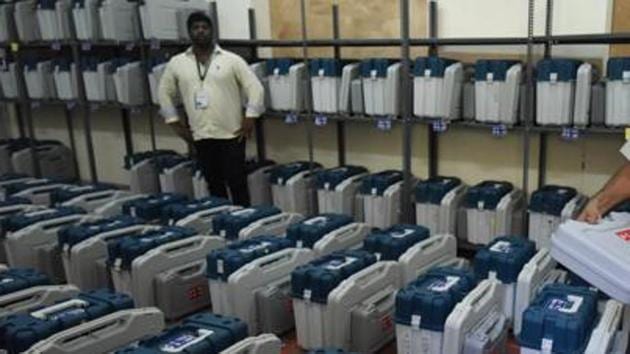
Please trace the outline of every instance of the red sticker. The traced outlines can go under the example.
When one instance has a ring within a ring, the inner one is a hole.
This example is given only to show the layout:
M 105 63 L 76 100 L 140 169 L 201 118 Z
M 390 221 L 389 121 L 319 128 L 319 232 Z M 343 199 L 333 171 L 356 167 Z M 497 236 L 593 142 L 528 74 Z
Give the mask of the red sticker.
M 190 288 L 187 292 L 188 298 L 192 301 L 196 300 L 200 298 L 204 295 L 204 286 L 202 285 L 198 285 Z
M 630 229 L 626 229 L 624 230 L 623 230 L 616 232 L 616 235 L 625 241 L 630 241 Z
M 389 332 L 393 331 L 394 327 L 393 321 L 391 315 L 384 315 L 386 316 L 382 317 L 380 321 L 381 321 L 382 330 L 385 332 Z

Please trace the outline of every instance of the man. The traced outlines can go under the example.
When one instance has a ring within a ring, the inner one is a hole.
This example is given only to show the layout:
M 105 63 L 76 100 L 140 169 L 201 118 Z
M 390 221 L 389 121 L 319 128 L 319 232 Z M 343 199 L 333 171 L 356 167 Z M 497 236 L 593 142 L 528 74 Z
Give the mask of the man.
M 262 85 L 244 60 L 235 54 L 220 48 L 214 41 L 214 25 L 209 16 L 202 12 L 195 12 L 188 17 L 187 26 L 192 46 L 184 52 L 173 57 L 167 65 L 159 86 L 159 97 L 162 115 L 178 136 L 194 147 L 200 166 L 209 185 L 210 195 L 227 198 L 227 184 L 233 203 L 247 207 L 250 203 L 245 166 L 245 140 L 251 136 L 255 121 L 264 111 L 264 90 Z M 188 118 L 187 123 L 178 116 L 175 103 L 179 97 L 182 101 Z M 248 98 L 244 116 L 243 114 L 241 92 Z
M 587 205 L 578 218 L 578 220 L 590 223 L 598 223 L 601 217 L 618 204 L 630 199 L 630 141 L 628 141 L 621 150 L 622 153 L 628 161 L 625 165 L 620 168 L 616 173 L 606 184 L 603 189 L 592 198 Z

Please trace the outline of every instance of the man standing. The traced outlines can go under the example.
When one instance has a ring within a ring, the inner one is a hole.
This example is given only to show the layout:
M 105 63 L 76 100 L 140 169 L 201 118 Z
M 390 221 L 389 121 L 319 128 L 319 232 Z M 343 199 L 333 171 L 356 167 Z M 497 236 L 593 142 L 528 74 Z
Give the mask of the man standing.
M 194 147 L 199 164 L 208 183 L 211 196 L 228 198 L 227 185 L 234 204 L 248 206 L 250 202 L 245 167 L 245 140 L 251 136 L 255 120 L 264 112 L 264 90 L 262 85 L 244 60 L 235 54 L 220 48 L 214 41 L 214 25 L 209 16 L 202 12 L 195 12 L 188 17 L 187 26 L 193 46 L 172 58 L 167 65 L 159 86 L 159 98 L 162 114 L 167 122 L 182 139 Z M 188 117 L 188 123 L 178 116 L 176 106 L 177 99 L 181 99 Z M 245 94 L 247 101 L 244 115 L 242 106 L 241 91 Z

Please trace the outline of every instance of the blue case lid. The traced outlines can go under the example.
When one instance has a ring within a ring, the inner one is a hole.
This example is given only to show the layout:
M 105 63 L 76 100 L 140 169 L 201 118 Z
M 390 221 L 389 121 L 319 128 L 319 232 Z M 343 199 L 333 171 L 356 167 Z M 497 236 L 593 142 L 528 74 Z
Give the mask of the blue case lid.
M 212 251 L 207 257 L 207 277 L 211 279 L 227 281 L 228 277 L 245 265 L 257 259 L 265 256 L 294 246 L 294 242 L 288 239 L 271 236 L 260 236 L 251 239 L 239 241 L 231 244 L 224 248 Z
M 519 61 L 505 60 L 478 60 L 475 65 L 475 81 L 486 81 L 489 73 L 493 74 L 493 81 L 505 81 L 507 74 L 508 70 L 513 66 L 520 63 Z
M 521 346 L 540 351 L 543 338 L 553 340 L 552 353 L 559 354 L 582 353 L 587 345 L 597 314 L 597 294 L 585 287 L 575 287 L 562 284 L 549 284 L 541 291 L 523 314 L 521 332 L 518 338 Z
M 275 165 L 275 162 L 271 160 L 263 160 L 261 161 L 257 159 L 251 159 L 251 158 L 246 160 L 246 167 L 245 165 L 246 173 L 248 174 L 252 173 L 261 168 Z
M 323 75 L 329 77 L 340 77 L 342 72 L 342 64 L 340 60 L 332 58 L 316 58 L 309 60 L 310 72 L 310 76 L 319 76 L 320 70 L 322 71 Z
M 153 220 L 161 218 L 163 208 L 172 204 L 187 202 L 187 197 L 181 195 L 169 193 L 162 193 L 128 201 L 124 203 L 122 209 L 123 213 L 129 215 L 147 220 Z
M 21 180 L 25 178 L 29 178 L 29 176 L 22 174 L 6 174 L 1 176 L 0 177 L 0 182 L 8 183 L 9 182 L 14 181 Z
M 427 57 L 417 57 L 414 63 L 413 72 L 414 76 L 418 76 L 421 77 L 425 76 L 425 71 L 430 70 L 430 77 L 438 77 L 442 78 L 447 68 L 458 62 L 455 60 L 448 59 L 435 56 L 431 56 Z
M 73 306 L 45 316 L 32 316 L 36 311 L 26 314 L 11 315 L 0 320 L 0 348 L 6 349 L 10 353 L 19 353 L 26 350 L 38 341 L 45 339 L 54 334 L 88 321 L 95 319 L 120 310 L 133 308 L 133 301 L 128 295 L 116 293 L 103 289 L 79 294 L 75 299 L 83 301 L 81 305 Z
M 274 59 L 268 59 L 266 62 L 266 67 L 268 75 L 273 75 L 276 69 L 278 70 L 278 75 L 288 75 L 290 68 L 296 63 L 292 59 L 284 58 L 278 58 Z
M 22 213 L 12 216 L 5 220 L 4 225 L 4 232 L 15 232 L 36 223 L 68 216 L 75 215 L 86 214 L 83 209 L 75 207 L 60 207 L 58 208 L 39 210 Z
M 403 174 L 401 171 L 393 170 L 388 170 L 369 175 L 363 178 L 363 182 L 360 190 L 361 194 L 376 195 L 382 196 L 386 189 L 395 184 L 403 180 Z
M 143 223 L 140 219 L 135 218 L 125 215 L 120 215 L 120 216 L 98 220 L 93 222 L 89 222 L 71 226 L 61 229 L 58 233 L 58 245 L 63 248 L 65 246 L 71 247 L 83 241 L 100 234 Z
M 532 194 L 529 206 L 529 210 L 533 212 L 547 214 L 557 216 L 561 216 L 563 210 L 567 203 L 571 201 L 578 193 L 575 188 L 551 185 L 546 185 L 536 191 Z
M 508 182 L 498 181 L 485 181 L 469 189 L 465 199 L 465 207 L 468 208 L 491 210 L 496 209 L 502 198 L 511 192 L 514 188 L 512 184 Z
M 192 316 L 184 320 L 183 324 L 167 329 L 157 336 L 149 339 L 141 340 L 136 346 L 121 350 L 116 353 L 123 354 L 150 354 L 173 353 L 198 354 L 218 354 L 224 350 L 246 338 L 248 334 L 247 325 L 239 319 L 232 317 L 218 315 L 207 313 Z
M 364 242 L 363 249 L 369 252 L 376 254 L 379 261 L 397 261 L 401 255 L 416 244 L 425 240 L 430 237 L 430 232 L 428 228 L 418 225 L 404 224 L 396 225 L 384 230 L 377 230 L 368 235 Z
M 169 204 L 162 208 L 162 217 L 164 222 L 171 225 L 180 220 L 190 215 L 203 210 L 207 210 L 229 205 L 231 204 L 229 200 L 222 198 L 210 197 L 199 199 L 181 203 Z
M 72 62 L 64 58 L 56 58 L 54 59 L 53 60 L 53 68 L 57 68 L 61 71 L 66 71 L 66 72 L 70 71 L 72 63 Z
M 484 279 L 488 278 L 489 272 L 495 272 L 498 278 L 502 283 L 507 284 L 515 283 L 524 265 L 533 257 L 536 252 L 535 243 L 523 237 L 511 236 L 497 237 L 485 247 L 479 250 L 475 256 L 474 268 L 476 276 L 480 279 Z
M 166 169 L 172 168 L 183 163 L 191 163 L 192 165 L 192 160 L 188 157 L 180 155 L 164 154 L 166 155 L 157 156 L 155 159 L 157 166 L 163 171 Z
M 114 186 L 106 184 L 91 184 L 93 185 L 77 186 L 70 186 L 64 187 L 54 190 L 51 194 L 51 200 L 53 205 L 60 204 L 78 197 L 84 195 L 97 192 L 116 189 Z
M 624 71 L 630 71 L 630 57 L 616 57 L 608 59 L 607 70 L 607 76 L 608 80 L 612 81 L 617 80 L 623 80 L 623 75 Z
M 458 268 L 448 267 L 443 267 L 432 269 L 399 291 L 396 297 L 395 314 L 395 320 L 397 324 L 411 326 L 414 316 L 420 316 L 420 328 L 441 332 L 448 317 L 454 308 L 476 285 L 475 277 L 472 272 Z
M 362 77 L 367 78 L 372 77 L 373 70 L 376 74 L 376 77 L 381 78 L 387 77 L 387 73 L 389 66 L 393 64 L 394 60 L 382 58 L 373 58 L 364 60 L 360 64 L 360 69 Z
M 12 268 L 0 273 L 0 296 L 4 295 L 35 286 L 46 285 L 50 284 L 49 278 L 44 274 L 34 269 L 26 268 Z
M 0 201 L 0 208 L 13 206 L 22 205 L 31 205 L 32 203 L 29 199 L 20 197 L 10 197 L 3 201 Z M 1 213 L 0 213 L 1 216 L 3 214 Z
M 46 10 L 55 10 L 55 5 L 57 1 L 55 0 L 39 0 L 37 1 L 38 5 L 38 8 Z
M 461 179 L 454 177 L 445 177 L 437 176 L 424 181 L 421 181 L 417 184 L 415 192 L 416 202 L 418 203 L 440 205 L 443 199 L 448 193 L 462 184 Z
M 353 218 L 347 215 L 328 213 L 309 218 L 298 223 L 290 225 L 287 229 L 286 237 L 294 242 L 301 247 L 311 248 L 326 235 L 333 231 L 349 224 L 353 222 Z
M 577 60 L 569 59 L 542 59 L 537 64 L 537 81 L 551 81 L 551 74 L 557 74 L 557 81 L 574 81 L 576 78 L 578 69 L 582 62 Z
M 360 166 L 349 166 L 342 166 L 323 170 L 316 173 L 315 177 L 316 181 L 316 185 L 318 189 L 334 190 L 336 187 L 338 185 L 349 178 L 353 177 L 360 174 L 366 173 L 369 171 L 365 168 Z
M 213 219 L 213 234 L 222 236 L 229 240 L 233 240 L 238 239 L 238 235 L 241 230 L 252 223 L 261 219 L 275 215 L 280 214 L 281 210 L 273 206 L 256 206 L 258 207 L 253 207 L 241 209 L 229 212 L 225 212 L 218 215 Z
M 171 242 L 182 240 L 197 235 L 195 231 L 187 228 L 172 226 L 166 226 L 156 230 L 152 230 L 137 236 L 127 236 L 108 243 L 108 265 L 115 265 L 117 260 L 121 260 L 119 266 L 123 269 L 130 269 L 133 260 L 149 251 L 150 250 Z
M 136 164 L 137 164 L 146 160 L 153 159 L 164 156 L 173 155 L 179 156 L 177 152 L 170 150 L 156 150 L 154 151 L 140 152 L 125 156 L 124 165 L 125 169 L 129 169 Z
M 359 250 L 347 250 L 345 251 L 338 251 L 310 262 L 295 269 L 291 275 L 291 283 L 292 297 L 295 298 L 303 299 L 306 291 L 310 292 L 310 301 L 325 304 L 327 303 L 329 293 L 333 291 L 340 283 L 351 276 L 373 264 L 377 261 L 375 256 L 367 251 Z
M 273 184 L 284 185 L 288 179 L 302 172 L 310 170 L 311 168 L 315 169 L 323 167 L 319 163 L 315 162 L 311 165 L 311 163 L 307 161 L 299 161 L 291 163 L 275 166 L 270 172 L 270 182 Z

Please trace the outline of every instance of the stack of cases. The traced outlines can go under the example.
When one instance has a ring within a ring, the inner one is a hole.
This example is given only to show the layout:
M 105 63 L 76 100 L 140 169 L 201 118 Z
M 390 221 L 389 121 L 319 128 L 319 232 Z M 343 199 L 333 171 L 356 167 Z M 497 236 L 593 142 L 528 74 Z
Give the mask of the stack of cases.
M 42 38 L 41 39 L 50 41 L 55 40 L 68 40 L 74 38 L 74 34 L 71 24 L 71 18 L 72 0 L 39 0 L 36 13 Z
M 18 91 L 17 84 L 18 76 L 16 63 L 7 60 L 3 60 L 0 66 L 0 82 L 2 94 L 6 98 L 14 99 L 18 97 Z
M 339 213 L 358 217 L 358 210 L 361 206 L 357 202 L 356 196 L 362 182 L 362 178 L 367 175 L 367 169 L 359 166 L 342 166 L 336 168 L 328 169 L 318 172 L 316 176 L 317 189 L 318 209 L 319 213 Z
M 213 230 L 212 234 L 217 235 L 229 241 L 233 241 L 246 238 L 251 235 L 242 235 L 242 232 L 251 224 L 258 221 L 281 214 L 280 209 L 272 206 L 260 206 L 234 210 L 217 215 L 213 220 Z
M 53 77 L 58 98 L 62 100 L 76 100 L 78 96 L 78 86 L 77 69 L 75 64 L 71 63 L 64 59 L 58 59 L 54 61 Z
M 270 171 L 270 181 L 272 185 L 272 190 L 273 204 L 277 206 L 285 212 L 293 212 L 305 215 L 313 215 L 317 213 L 317 198 L 315 184 L 315 175 L 310 172 L 317 172 L 322 167 L 319 163 L 303 161 L 299 161 L 291 163 L 277 166 Z
M 543 59 L 537 65 L 537 103 L 536 122 L 541 125 L 565 125 L 586 126 L 589 122 L 591 95 L 592 68 L 591 64 L 569 59 Z
M 365 60 L 361 64 L 361 71 L 363 91 L 363 101 L 365 114 L 371 116 L 382 116 L 397 117 L 399 114 L 400 100 L 400 86 L 401 64 L 387 59 L 374 58 Z
M 269 87 L 271 106 L 273 110 L 278 111 L 301 112 L 305 106 L 305 90 L 303 82 L 307 79 L 305 63 L 295 63 L 290 59 L 269 59 L 267 62 L 267 76 Z
M 179 155 L 175 152 L 170 150 L 154 150 L 156 151 L 140 152 L 125 157 L 125 169 L 129 172 L 130 188 L 131 192 L 139 194 L 144 193 L 149 194 L 158 193 L 160 190 L 158 171 L 159 158 L 168 158 L 168 156 Z
M 474 265 L 475 273 L 478 279 L 485 279 L 490 278 L 498 280 L 501 284 L 501 289 L 503 301 L 503 313 L 510 323 L 514 317 L 514 308 L 517 295 L 517 281 L 520 273 L 523 268 L 535 254 L 535 246 L 533 242 L 521 237 L 499 237 L 493 241 L 487 246 L 477 252 Z
M 4 3 L 0 5 L 0 24 L 2 24 L 0 27 L 0 42 L 9 42 L 17 40 L 17 34 L 15 30 L 14 9 L 15 11 L 14 4 L 10 3 Z
M 327 59 L 314 59 L 309 62 L 310 70 L 313 105 L 313 110 L 317 113 L 337 113 L 339 110 L 339 104 L 342 64 L 339 60 L 325 58 Z
M 515 61 L 497 60 L 478 60 L 475 65 L 475 116 L 477 121 L 489 123 L 501 123 L 507 125 L 512 125 L 516 124 L 518 120 L 519 94 L 521 82 L 522 68 L 521 64 Z
M 447 120 L 455 120 L 460 119 L 461 113 L 461 98 L 464 75 L 463 65 L 457 61 L 436 57 L 422 57 L 416 59 L 413 69 L 414 79 L 414 115 L 418 117 L 422 117 Z
M 104 40 L 125 41 L 134 41 L 140 39 L 140 32 L 141 30 L 137 10 L 137 3 L 123 0 L 103 0 L 99 9 L 99 14 L 101 25 L 102 36 Z
M 155 56 L 150 58 L 150 61 L 148 71 L 148 80 L 149 82 L 151 99 L 153 104 L 159 105 L 159 85 L 161 78 L 165 71 L 168 60 L 164 57 L 157 57 Z
M 467 188 L 458 178 L 452 177 L 434 177 L 427 180 L 418 182 L 415 193 L 416 211 L 416 223 L 428 227 L 432 234 L 441 234 L 445 233 L 453 235 L 458 235 L 461 230 L 457 230 L 458 218 Z
M 102 37 L 102 32 L 99 14 L 99 6 L 100 0 L 74 0 L 74 8 L 72 9 L 72 13 L 74 21 L 77 39 L 87 41 L 99 41 Z
M 630 97 L 630 58 L 625 57 L 623 58 L 609 58 L 607 67 L 606 98 L 605 121 L 606 125 L 611 126 L 626 126 L 630 125 L 630 105 L 627 104 Z
M 144 104 L 147 99 L 147 93 L 145 90 L 143 64 L 139 61 L 131 61 L 127 58 L 119 58 L 114 65 L 116 68 L 113 74 L 113 78 L 118 102 L 125 105 L 134 106 L 138 106 Z
M 189 38 L 184 35 L 187 33 L 186 20 L 189 14 L 195 11 L 209 12 L 210 8 L 210 1 L 206 0 L 188 0 L 184 1 L 180 0 L 176 1 L 170 0 L 155 0 L 146 3 L 140 6 L 140 14 L 143 36 L 147 39 L 174 40 L 185 40 Z
M 24 69 L 24 77 L 29 98 L 42 100 L 49 99 L 53 99 L 57 97 L 55 87 L 53 75 L 53 62 L 50 60 L 43 60 L 39 61 L 31 58 L 27 60 Z
M 18 36 L 22 42 L 29 42 L 42 39 L 36 13 L 38 1 L 36 0 L 27 0 L 23 1 L 15 2 L 15 7 L 14 18 Z
M 361 215 L 360 215 L 367 224 L 373 227 L 378 227 L 382 228 L 391 226 L 399 222 L 400 216 L 399 210 L 400 206 L 401 190 L 401 186 L 403 182 L 403 177 L 402 172 L 393 170 L 387 170 L 364 177 L 362 185 L 360 189 L 360 197 L 362 202 Z
M 81 64 L 82 74 L 86 93 L 86 97 L 88 101 L 104 102 L 116 100 L 116 90 L 113 78 L 113 70 L 112 61 L 95 57 L 83 57 Z
M 147 221 L 160 221 L 163 216 L 163 208 L 169 205 L 182 203 L 187 201 L 186 197 L 181 195 L 166 193 L 161 193 L 132 200 L 125 202 L 122 208 L 123 214 L 132 216 L 133 217 L 137 217 Z
M 533 193 L 529 205 L 529 236 L 536 244 L 537 249 L 545 248 L 549 249 L 551 245 L 551 237 L 562 222 L 575 218 L 586 202 L 586 198 L 578 193 L 574 188 L 550 185 L 541 188 Z

